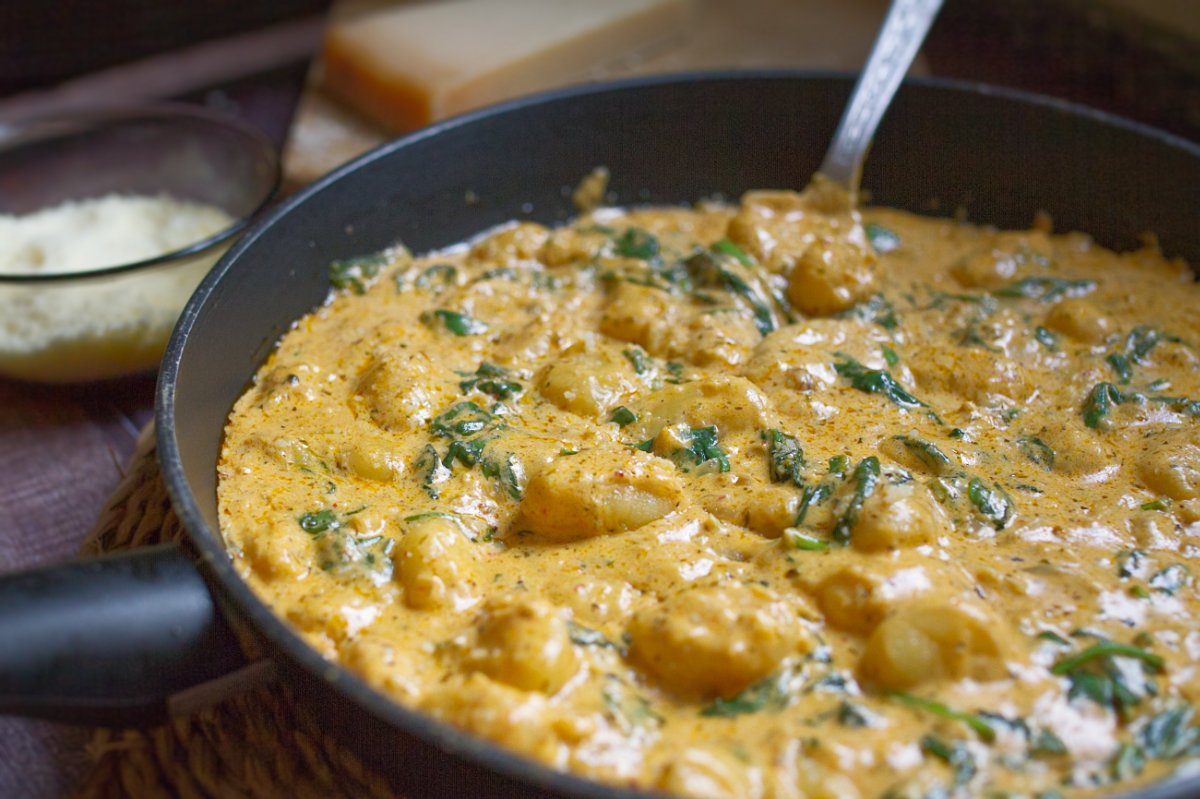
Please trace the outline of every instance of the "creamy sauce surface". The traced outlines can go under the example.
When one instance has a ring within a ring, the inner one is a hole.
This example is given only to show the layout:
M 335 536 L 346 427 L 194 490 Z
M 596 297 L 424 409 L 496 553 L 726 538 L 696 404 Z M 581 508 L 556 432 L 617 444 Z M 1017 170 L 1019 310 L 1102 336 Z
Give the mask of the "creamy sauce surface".
M 812 195 L 762 191 L 733 206 L 596 211 L 559 230 L 517 222 L 461 247 L 415 259 L 402 249 L 332 265 L 332 298 L 285 335 L 231 414 L 218 472 L 221 528 L 239 573 L 315 647 L 399 701 L 553 766 L 607 782 L 694 797 L 1051 797 L 1108 793 L 1197 768 L 1200 635 L 1193 567 L 1200 535 L 1200 294 L 1186 265 L 1165 260 L 1152 248 L 1116 255 L 1080 235 L 995 231 L 883 209 L 829 216 Z

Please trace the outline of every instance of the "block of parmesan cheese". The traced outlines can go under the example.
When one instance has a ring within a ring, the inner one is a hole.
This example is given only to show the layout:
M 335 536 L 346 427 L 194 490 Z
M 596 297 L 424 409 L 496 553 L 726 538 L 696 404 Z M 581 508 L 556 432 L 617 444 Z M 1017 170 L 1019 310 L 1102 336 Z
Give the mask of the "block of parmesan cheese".
M 692 0 L 444 0 L 401 5 L 332 24 L 327 34 L 323 57 L 325 86 L 344 101 L 396 131 L 409 130 L 476 107 L 588 77 L 591 71 L 670 37 L 686 24 Z

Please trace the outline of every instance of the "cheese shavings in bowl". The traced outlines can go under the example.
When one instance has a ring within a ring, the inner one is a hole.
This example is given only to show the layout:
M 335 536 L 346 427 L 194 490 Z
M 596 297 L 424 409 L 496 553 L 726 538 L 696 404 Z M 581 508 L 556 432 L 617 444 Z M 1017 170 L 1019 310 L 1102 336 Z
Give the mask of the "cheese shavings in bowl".
M 150 260 L 206 240 L 234 224 L 234 218 L 214 205 L 176 200 L 168 196 L 110 195 L 62 204 L 26 215 L 0 215 L 0 275 L 30 277 L 75 274 L 76 280 L 14 284 L 0 288 L 0 371 L 15 377 L 46 382 L 99 379 L 150 368 L 157 362 L 182 305 L 223 250 L 211 250 L 149 272 L 137 271 L 88 278 L 87 271 Z
M 276 146 L 260 132 L 230 117 L 191 106 L 94 109 L 15 123 L 0 123 L 0 376 L 38 382 L 59 383 L 104 380 L 156 367 L 180 312 L 202 278 L 246 224 L 272 197 L 280 179 Z

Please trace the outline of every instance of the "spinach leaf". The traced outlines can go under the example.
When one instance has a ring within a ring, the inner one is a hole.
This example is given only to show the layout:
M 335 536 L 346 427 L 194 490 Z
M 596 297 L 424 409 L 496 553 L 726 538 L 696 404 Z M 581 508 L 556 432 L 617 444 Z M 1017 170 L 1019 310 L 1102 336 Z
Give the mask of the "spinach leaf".
M 876 294 L 839 315 L 839 318 L 851 318 L 865 322 L 877 324 L 887 330 L 892 330 L 899 326 L 899 322 L 892 304 L 881 294 Z
M 1181 588 L 1187 585 L 1190 577 L 1188 570 L 1183 564 L 1174 564 L 1163 569 L 1152 576 L 1149 581 L 1149 586 L 1156 590 L 1169 595 L 1173 595 Z
M 688 445 L 685 449 L 677 450 L 673 455 L 677 461 L 681 459 L 698 466 L 712 461 L 719 472 L 727 472 L 731 469 L 728 457 L 718 444 L 717 429 L 713 426 L 700 428 L 692 428 L 687 432 Z
M 1035 436 L 1024 436 L 1017 439 L 1017 445 L 1022 454 L 1033 463 L 1048 471 L 1053 469 L 1056 457 L 1055 451 L 1041 439 Z
M 855 489 L 848 504 L 831 531 L 831 538 L 836 543 L 844 545 L 849 543 L 851 534 L 866 500 L 874 490 L 880 478 L 880 463 L 877 457 L 869 456 L 860 461 L 854 472 Z
M 481 471 L 484 476 L 498 481 L 502 489 L 514 500 L 522 499 L 526 476 L 522 465 L 513 453 L 507 453 L 499 457 L 479 457 Z
M 450 470 L 443 464 L 435 447 L 431 444 L 426 444 L 414 462 L 414 469 L 421 478 L 421 486 L 432 499 L 438 499 L 440 494 L 439 484 L 450 476 Z
M 341 527 L 342 523 L 333 509 L 323 509 L 318 511 L 307 512 L 298 517 L 298 524 L 304 532 L 316 536 L 329 530 Z
M 354 257 L 331 262 L 329 266 L 329 281 L 334 288 L 339 290 L 348 289 L 359 295 L 364 294 L 368 285 L 379 273 L 389 260 L 382 252 L 370 255 Z
M 954 462 L 939 448 L 934 444 L 918 437 L 902 434 L 891 437 L 892 439 L 902 445 L 904 449 L 918 463 L 934 474 L 944 474 L 954 468 Z
M 1058 347 L 1057 336 L 1051 331 L 1043 326 L 1036 326 L 1034 332 L 1034 338 L 1044 347 L 1050 351 L 1056 351 Z
M 956 710 L 938 701 L 919 697 L 907 692 L 889 692 L 888 697 L 903 704 L 945 719 L 961 722 L 973 731 L 983 740 L 990 743 L 995 740 L 995 729 L 979 715 Z
M 748 687 L 730 699 L 718 698 L 701 711 L 701 715 L 707 717 L 729 717 L 759 712 L 765 709 L 772 710 L 780 710 L 788 705 L 789 697 L 786 688 L 788 673 L 784 672 L 770 676 Z
M 622 428 L 637 421 L 639 417 L 635 412 L 624 406 L 619 406 L 612 411 L 609 421 L 616 423 Z
M 728 239 L 721 239 L 713 244 L 711 249 L 716 252 L 731 256 L 744 266 L 748 268 L 754 267 L 755 263 L 749 255 L 737 245 Z
M 989 520 L 997 530 L 1001 530 L 1010 523 L 1015 512 L 1015 507 L 1010 497 L 997 483 L 989 488 L 979 477 L 973 477 L 968 481 L 967 492 L 968 498 L 982 516 Z
M 480 432 L 494 419 L 493 415 L 472 401 L 462 401 L 452 406 L 446 411 L 434 418 L 430 423 L 430 430 L 436 436 L 451 438 L 458 436 L 468 436 Z
M 776 329 L 776 323 L 768 302 L 741 277 L 721 263 L 708 252 L 701 251 L 694 254 L 684 262 L 687 272 L 696 286 L 722 289 L 741 297 L 750 307 L 756 328 L 761 335 L 766 335 Z
M 457 269 L 454 265 L 445 263 L 431 265 L 415 278 L 414 285 L 419 288 L 427 288 L 435 292 L 439 292 L 452 285 L 457 277 Z
M 799 487 L 803 487 L 805 482 L 801 473 L 805 462 L 802 448 L 796 438 L 777 429 L 771 428 L 760 432 L 760 438 L 766 442 L 769 461 L 769 477 L 774 482 L 790 482 Z
M 835 363 L 834 367 L 838 374 L 849 379 L 853 388 L 863 392 L 881 394 L 898 406 L 907 409 L 927 407 L 925 403 L 919 400 L 905 389 L 885 370 L 869 369 L 851 356 L 839 352 L 834 354 L 841 360 Z
M 468 393 L 474 389 L 491 396 L 497 400 L 505 400 L 520 393 L 524 390 L 522 384 L 510 379 L 508 369 L 483 361 L 474 373 L 466 372 L 458 372 L 460 376 L 466 378 L 458 384 L 463 393 Z
M 640 375 L 644 374 L 648 370 L 646 353 L 638 347 L 631 347 L 622 351 L 622 353 L 632 366 L 636 374 Z
M 892 230 L 877 223 L 871 222 L 864 226 L 865 232 L 872 247 L 878 254 L 885 254 L 898 248 L 901 243 L 900 237 Z
M 1094 290 L 1097 285 L 1096 281 L 1088 279 L 1075 280 L 1045 276 L 1024 278 L 992 292 L 997 296 L 1008 298 L 1022 298 L 1035 299 L 1042 302 L 1049 302 L 1064 296 L 1075 297 L 1086 295 Z
M 634 258 L 647 261 L 655 259 L 660 254 L 660 245 L 657 237 L 642 228 L 630 227 L 613 241 L 616 252 L 623 257 Z
M 479 334 L 487 331 L 488 325 L 482 321 L 474 318 L 464 313 L 445 309 L 435 309 L 432 313 L 434 317 L 438 318 L 450 332 L 457 336 L 466 336 Z
M 951 767 L 954 774 L 955 786 L 965 785 L 977 773 L 977 767 L 973 756 L 962 742 L 947 744 L 931 734 L 927 734 L 920 740 L 921 750 L 941 760 Z

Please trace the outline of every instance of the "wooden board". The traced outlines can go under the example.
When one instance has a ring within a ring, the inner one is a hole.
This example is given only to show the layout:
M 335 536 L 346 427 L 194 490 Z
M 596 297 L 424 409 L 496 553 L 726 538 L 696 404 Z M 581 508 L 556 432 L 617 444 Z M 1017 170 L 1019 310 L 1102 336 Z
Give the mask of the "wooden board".
M 696 0 L 692 23 L 672 40 L 650 52 L 624 55 L 609 63 L 599 65 L 583 80 L 596 80 L 633 75 L 727 68 L 806 68 L 857 71 L 864 61 L 887 5 L 886 0 L 846 0 L 836 3 L 818 0 Z M 298 109 L 284 157 L 285 176 L 290 187 L 298 187 L 395 135 L 338 101 L 321 87 L 319 61 Z M 375 0 L 340 6 L 339 14 L 368 13 L 381 4 Z

